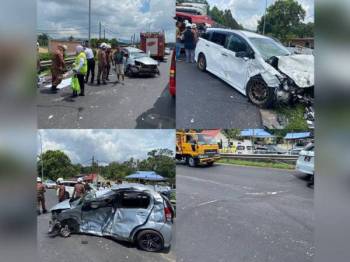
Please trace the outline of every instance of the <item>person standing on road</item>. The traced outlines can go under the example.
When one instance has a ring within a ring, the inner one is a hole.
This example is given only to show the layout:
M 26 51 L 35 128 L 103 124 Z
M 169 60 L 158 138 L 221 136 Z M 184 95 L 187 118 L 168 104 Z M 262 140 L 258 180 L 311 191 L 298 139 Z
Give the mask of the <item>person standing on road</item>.
M 195 46 L 195 48 L 198 41 L 199 37 L 199 33 L 197 27 L 197 25 L 196 24 L 192 24 L 192 31 L 194 35 L 194 40 Z
M 57 188 L 58 192 L 58 202 L 62 202 L 62 201 L 66 200 L 65 186 L 62 184 L 63 178 L 58 178 L 56 182 L 58 186 Z
M 114 59 L 116 66 L 116 70 L 118 82 L 119 82 L 121 78 L 124 83 L 124 54 L 120 47 L 117 47 L 117 49 L 115 53 L 114 54 Z
M 181 53 L 181 49 L 183 48 L 181 28 L 182 28 L 182 23 L 179 21 L 177 21 L 176 24 L 176 59 L 177 61 L 181 61 L 180 57 Z
M 37 187 L 36 185 L 37 191 L 37 212 L 39 216 L 41 213 L 40 208 L 41 206 L 42 212 L 43 214 L 47 213 L 47 211 L 45 203 L 45 193 L 46 191 L 45 186 L 44 186 L 40 177 L 37 177 Z
M 72 198 L 73 200 L 81 198 L 85 193 L 86 192 L 85 187 L 83 183 L 83 179 L 82 178 L 78 178 L 77 182 L 79 183 L 75 184 L 73 193 Z
M 52 86 L 51 88 L 52 92 L 56 93 L 57 91 L 57 86 L 61 83 L 65 69 L 65 65 L 64 54 L 67 49 L 68 48 L 64 45 L 58 45 L 57 50 L 53 53 L 52 58 L 52 64 L 51 68 L 52 78 Z
M 89 77 L 91 72 L 91 82 L 89 83 L 93 84 L 94 83 L 95 69 L 95 60 L 93 51 L 90 46 L 90 45 L 87 40 L 84 48 L 87 60 L 87 72 L 86 76 L 85 83 L 88 83 Z
M 106 63 L 107 61 L 106 68 L 106 80 L 109 81 L 109 77 L 111 65 L 112 55 L 112 50 L 110 45 L 107 45 L 106 52 Z
M 189 22 L 186 26 L 186 29 L 183 34 L 184 46 L 186 54 L 186 62 L 188 63 L 192 63 L 196 62 L 194 60 L 195 42 L 195 39 L 194 34 L 191 29 L 191 25 Z
M 84 92 L 85 76 L 87 72 L 87 60 L 86 55 L 84 51 L 84 48 L 80 45 L 79 44 L 76 48 L 76 60 L 75 60 L 73 72 L 75 73 L 78 79 L 80 87 L 80 91 L 79 96 L 83 96 L 85 95 Z M 73 96 L 75 97 L 78 95 L 76 91 L 73 91 Z
M 107 63 L 106 56 L 106 44 L 104 43 L 103 42 L 100 46 L 100 48 L 98 54 L 98 69 L 97 84 L 100 85 L 101 76 L 102 74 L 102 82 L 105 86 L 107 84 L 106 81 L 106 67 Z

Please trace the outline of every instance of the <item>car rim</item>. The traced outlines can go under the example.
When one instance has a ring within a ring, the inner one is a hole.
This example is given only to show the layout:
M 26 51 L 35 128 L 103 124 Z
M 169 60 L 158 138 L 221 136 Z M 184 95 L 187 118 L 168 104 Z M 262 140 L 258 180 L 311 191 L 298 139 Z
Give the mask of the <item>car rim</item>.
M 61 229 L 61 235 L 64 237 L 68 237 L 70 235 L 70 231 L 67 224 L 66 226 L 65 226 L 65 227 Z
M 204 69 L 204 60 L 202 56 L 201 56 L 199 60 L 199 65 L 200 69 Z
M 194 159 L 192 158 L 190 158 L 189 161 L 190 166 L 194 166 Z
M 141 245 L 143 249 L 150 251 L 155 251 L 160 249 L 162 244 L 162 240 L 161 239 L 158 235 L 150 233 L 148 233 L 144 235 L 141 240 Z
M 252 100 L 258 102 L 262 102 L 266 99 L 268 95 L 268 91 L 267 88 L 257 81 L 255 81 L 252 83 L 251 92 L 251 96 Z

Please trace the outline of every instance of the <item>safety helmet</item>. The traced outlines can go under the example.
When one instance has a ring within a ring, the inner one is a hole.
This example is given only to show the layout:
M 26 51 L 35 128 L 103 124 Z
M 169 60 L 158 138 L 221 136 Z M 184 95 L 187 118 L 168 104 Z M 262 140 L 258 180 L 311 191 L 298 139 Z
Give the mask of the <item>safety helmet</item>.
M 76 48 L 76 53 L 78 53 L 78 54 L 84 51 L 84 50 L 83 46 L 79 45 L 77 45 Z
M 42 179 L 39 177 L 37 177 L 37 182 L 42 182 Z
M 55 181 L 59 184 L 63 181 L 63 178 L 59 178 Z
M 83 182 L 83 178 L 79 177 L 77 181 L 78 182 L 80 183 Z

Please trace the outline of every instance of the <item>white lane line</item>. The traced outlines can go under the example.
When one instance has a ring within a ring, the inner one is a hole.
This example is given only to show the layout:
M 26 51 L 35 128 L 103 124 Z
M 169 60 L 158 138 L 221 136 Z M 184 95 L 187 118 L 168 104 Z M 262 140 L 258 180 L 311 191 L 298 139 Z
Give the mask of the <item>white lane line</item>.
M 204 202 L 197 205 L 197 207 L 203 206 L 206 205 L 220 201 L 218 200 L 211 200 L 213 201 Z

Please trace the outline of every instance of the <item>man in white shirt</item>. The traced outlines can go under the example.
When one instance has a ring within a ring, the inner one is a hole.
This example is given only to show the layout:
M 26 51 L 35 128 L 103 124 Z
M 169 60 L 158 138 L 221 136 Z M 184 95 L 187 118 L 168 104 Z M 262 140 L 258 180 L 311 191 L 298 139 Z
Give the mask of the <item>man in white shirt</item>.
M 84 46 L 84 50 L 87 58 L 87 62 L 88 70 L 86 76 L 85 83 L 88 83 L 89 77 L 91 71 L 91 82 L 89 83 L 93 84 L 94 83 L 95 69 L 95 62 L 93 50 L 90 47 L 90 45 L 88 41 L 86 41 Z

